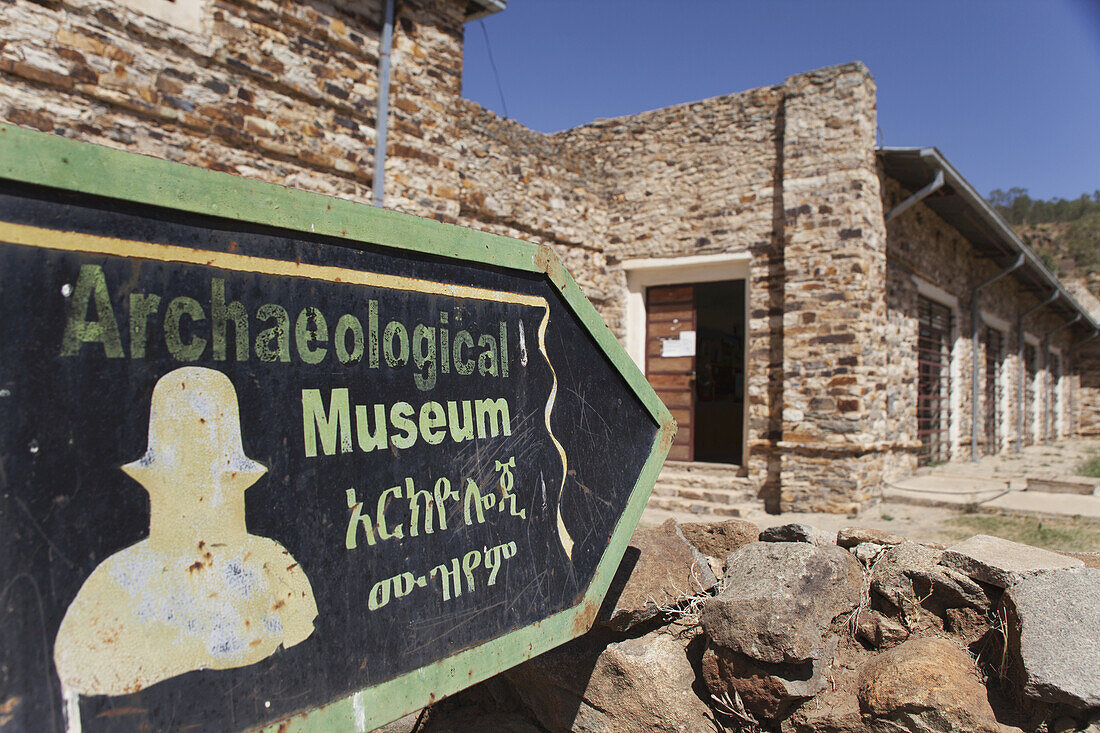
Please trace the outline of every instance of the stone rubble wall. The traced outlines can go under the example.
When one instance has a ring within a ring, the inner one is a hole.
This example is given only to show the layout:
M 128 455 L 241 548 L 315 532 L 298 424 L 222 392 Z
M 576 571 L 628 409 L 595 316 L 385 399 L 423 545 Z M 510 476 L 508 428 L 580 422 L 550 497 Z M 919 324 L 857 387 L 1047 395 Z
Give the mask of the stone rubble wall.
M 775 223 L 777 141 L 782 135 L 780 108 L 783 97 L 782 87 L 770 87 L 595 123 L 559 134 L 592 155 L 603 179 L 609 182 L 608 255 L 614 264 L 627 260 L 715 254 L 750 254 L 752 258 L 748 285 L 746 410 L 748 414 L 748 452 L 746 464 L 757 491 L 768 482 L 768 459 L 764 452 L 775 444 L 766 434 L 775 429 L 781 407 L 778 369 L 772 366 L 771 352 L 781 340 L 782 315 L 770 304 L 777 289 L 782 287 L 782 260 Z M 625 287 L 620 293 L 619 311 L 625 310 Z
M 994 272 L 994 266 L 927 207 L 919 205 L 886 227 L 883 214 L 910 193 L 885 176 L 875 160 L 875 86 L 865 66 L 850 64 L 793 76 L 785 84 L 595 123 L 551 136 L 586 154 L 586 164 L 598 171 L 608 203 L 605 250 L 610 267 L 625 260 L 715 254 L 751 254 L 748 375 L 749 447 L 746 471 L 762 497 L 774 508 L 849 511 L 874 500 L 880 481 L 909 473 L 916 464 L 916 275 L 958 299 L 952 350 L 949 441 L 953 460 L 971 456 L 971 290 Z M 1005 343 L 998 450 L 1009 449 L 1015 440 L 1019 372 L 1014 331 L 1017 315 L 1037 302 L 1016 280 L 1008 277 L 983 290 L 978 309 L 1011 324 Z M 1035 433 L 1043 434 L 1045 418 L 1061 436 L 1071 431 L 1072 393 L 1088 406 L 1090 393 L 1077 394 L 1077 376 L 1067 375 L 1060 381 L 1061 413 L 1043 416 L 1049 376 L 1043 364 L 1038 378 Z M 1025 330 L 1040 337 L 1062 323 L 1047 309 L 1031 316 Z M 1063 374 L 1067 374 L 1070 331 L 1061 331 L 1050 345 L 1063 354 Z M 616 327 L 622 322 L 619 308 L 603 299 L 601 311 Z M 984 399 L 984 344 L 979 349 L 979 400 Z
M 782 374 L 776 354 L 781 353 L 783 315 L 779 305 L 783 281 L 782 230 L 776 219 L 782 216 L 782 202 L 776 199 L 779 152 L 778 142 L 784 134 L 781 110 L 785 91 L 779 85 L 594 123 L 555 135 L 589 154 L 601 179 L 607 182 L 608 216 L 606 251 L 612 266 L 627 260 L 722 254 L 751 254 L 748 283 L 746 405 L 748 425 L 746 466 L 756 491 L 769 491 L 768 503 L 777 504 L 778 460 L 775 450 L 782 407 Z M 610 309 L 621 323 L 627 294 L 624 286 Z
M 0 120 L 85 141 L 260 180 L 363 202 L 372 200 L 378 61 L 382 0 L 346 0 L 320 5 L 264 0 L 227 0 L 207 5 L 202 29 L 183 30 L 107 0 L 69 0 L 42 4 L 13 0 L 0 18 Z M 399 4 L 394 31 L 385 203 L 388 208 L 552 245 L 598 307 L 616 300 L 622 273 L 608 274 L 604 257 L 607 206 L 588 161 L 564 144 L 498 117 L 461 98 L 464 3 L 447 0 L 406 0 Z M 614 309 L 605 313 L 614 325 Z
M 682 525 L 671 519 L 661 526 L 638 528 L 631 540 L 630 561 L 619 570 L 592 629 L 582 637 L 383 728 L 384 733 L 498 730 L 533 733 L 727 730 L 748 733 L 847 733 L 903 730 L 924 733 L 1039 733 L 1100 732 L 1100 553 L 1059 553 L 980 534 L 947 548 L 879 530 L 851 526 L 834 533 L 798 523 L 764 529 L 744 520 Z
M 621 271 L 609 267 L 605 251 L 608 211 L 604 193 L 605 183 L 596 174 L 592 159 L 557 137 L 534 132 L 513 121 L 503 119 L 471 102 L 461 103 L 456 147 L 460 157 L 459 224 L 552 247 L 611 328 L 620 336 L 622 332 L 619 294 L 625 286 Z

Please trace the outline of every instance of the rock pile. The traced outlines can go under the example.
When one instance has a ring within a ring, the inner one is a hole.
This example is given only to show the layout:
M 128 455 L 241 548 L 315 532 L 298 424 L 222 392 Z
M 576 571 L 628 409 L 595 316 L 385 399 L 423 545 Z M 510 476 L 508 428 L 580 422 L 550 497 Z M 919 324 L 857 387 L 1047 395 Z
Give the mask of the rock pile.
M 848 527 L 835 535 L 801 524 L 760 531 L 754 524 L 736 519 L 713 524 L 667 524 L 639 529 L 596 627 L 584 636 L 428 709 L 416 724 L 416 731 L 574 731 L 609 733 L 636 731 L 774 731 L 784 733 L 917 733 L 1100 732 L 1100 571 L 1080 559 L 981 535 L 949 548 L 914 542 L 888 532 Z M 387 727 L 392 733 L 412 731 L 414 716 Z

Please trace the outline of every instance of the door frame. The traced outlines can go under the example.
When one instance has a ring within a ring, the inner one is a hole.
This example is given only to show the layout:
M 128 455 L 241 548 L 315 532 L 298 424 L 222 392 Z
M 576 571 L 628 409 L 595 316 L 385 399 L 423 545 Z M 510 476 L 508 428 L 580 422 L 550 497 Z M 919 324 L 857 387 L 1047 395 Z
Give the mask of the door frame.
M 647 328 L 646 307 L 646 290 L 653 286 L 676 285 L 733 280 L 744 280 L 744 301 L 745 335 L 743 372 L 745 376 L 742 436 L 742 466 L 748 461 L 749 365 L 750 344 L 752 337 L 750 326 L 751 255 L 747 253 L 722 253 L 724 254 L 660 258 L 641 258 L 622 261 L 621 266 L 626 275 L 627 293 L 625 328 L 626 351 L 642 371 L 646 373 L 645 353 Z

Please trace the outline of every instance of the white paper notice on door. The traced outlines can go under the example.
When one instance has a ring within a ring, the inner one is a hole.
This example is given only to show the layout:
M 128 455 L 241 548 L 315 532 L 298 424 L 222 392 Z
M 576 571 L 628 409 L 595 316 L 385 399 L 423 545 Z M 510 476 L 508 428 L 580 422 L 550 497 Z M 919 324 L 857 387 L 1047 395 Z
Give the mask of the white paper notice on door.
M 678 338 L 661 338 L 661 357 L 690 357 L 695 355 L 696 347 L 696 331 L 683 331 L 679 333 Z

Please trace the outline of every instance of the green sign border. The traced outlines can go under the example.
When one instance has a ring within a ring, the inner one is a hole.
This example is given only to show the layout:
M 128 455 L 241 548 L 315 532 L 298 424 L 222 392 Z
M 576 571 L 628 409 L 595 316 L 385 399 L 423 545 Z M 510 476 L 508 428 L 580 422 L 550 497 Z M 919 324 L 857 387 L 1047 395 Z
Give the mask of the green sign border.
M 660 427 L 651 450 L 591 582 L 579 604 L 543 620 L 339 700 L 271 725 L 271 731 L 368 731 L 549 650 L 586 632 L 592 625 L 669 450 L 677 426 L 669 412 L 549 246 L 535 244 L 371 206 L 127 152 L 0 123 L 0 178 L 114 199 L 322 235 L 520 271 L 545 274 Z

